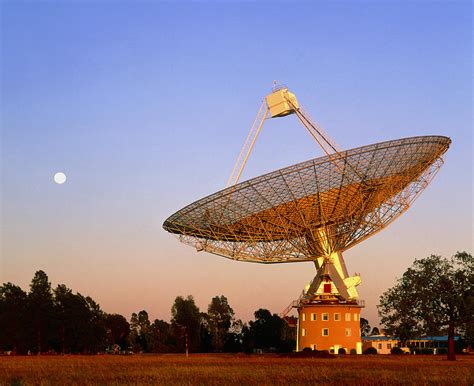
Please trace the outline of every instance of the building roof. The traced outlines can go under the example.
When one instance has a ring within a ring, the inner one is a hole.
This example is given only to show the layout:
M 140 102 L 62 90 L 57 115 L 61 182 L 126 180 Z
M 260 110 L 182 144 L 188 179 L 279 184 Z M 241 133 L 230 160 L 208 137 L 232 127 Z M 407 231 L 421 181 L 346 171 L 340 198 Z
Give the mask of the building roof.
M 370 336 L 366 336 L 362 337 L 362 340 L 367 341 L 398 341 L 398 338 L 393 337 L 384 335 L 372 335 Z
M 446 335 L 442 336 L 423 336 L 415 339 L 411 339 L 412 341 L 415 340 L 438 341 L 436 342 L 447 342 L 448 340 L 448 336 Z M 455 335 L 454 340 L 457 341 L 460 339 L 460 336 L 456 336 Z
M 446 342 L 448 341 L 448 337 L 449 336 L 446 335 L 442 336 L 423 336 L 407 340 L 410 341 L 423 341 L 442 342 Z M 362 339 L 364 341 L 398 341 L 399 339 L 398 337 L 394 337 L 383 335 L 372 335 L 370 336 L 363 336 Z M 458 341 L 460 340 L 460 336 L 455 336 L 453 340 Z

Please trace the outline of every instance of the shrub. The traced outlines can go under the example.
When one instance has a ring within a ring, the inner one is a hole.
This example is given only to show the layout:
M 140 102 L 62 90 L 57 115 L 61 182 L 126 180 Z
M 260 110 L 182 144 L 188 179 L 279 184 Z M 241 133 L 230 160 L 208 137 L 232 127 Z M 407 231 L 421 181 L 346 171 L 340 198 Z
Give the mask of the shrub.
M 416 348 L 412 350 L 418 355 L 432 355 L 433 353 L 433 348 Z
M 310 347 L 306 347 L 304 348 L 303 348 L 302 352 L 305 353 L 309 353 L 313 351 Z
M 351 349 L 350 352 L 351 355 L 356 355 L 357 354 L 357 350 L 355 349 Z
M 346 350 L 343 348 L 339 348 L 338 353 L 339 354 L 341 354 L 345 355 L 346 354 Z
M 391 349 L 391 354 L 396 355 L 400 355 L 404 354 L 404 352 L 400 347 L 396 346 Z
M 370 347 L 364 351 L 364 355 L 365 354 L 371 355 L 376 354 L 378 353 L 376 348 L 374 347 Z

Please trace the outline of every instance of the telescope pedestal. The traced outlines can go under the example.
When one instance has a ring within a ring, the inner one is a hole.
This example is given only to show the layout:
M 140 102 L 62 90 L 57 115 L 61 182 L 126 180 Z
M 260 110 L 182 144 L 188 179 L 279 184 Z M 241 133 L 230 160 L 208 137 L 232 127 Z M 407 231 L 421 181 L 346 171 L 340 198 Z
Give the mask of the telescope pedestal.
M 302 351 L 305 347 L 318 350 L 327 350 L 337 354 L 339 349 L 344 349 L 347 354 L 355 351 L 358 355 L 362 353 L 362 344 L 360 334 L 360 311 L 363 306 L 353 303 L 336 303 L 332 304 L 328 303 L 319 303 L 313 304 L 303 304 L 298 307 L 297 346 L 297 351 Z
M 354 352 L 362 354 L 362 344 L 360 334 L 360 311 L 363 306 L 363 301 L 358 300 L 358 294 L 355 287 L 361 283 L 359 275 L 349 276 L 341 253 L 328 253 L 327 255 L 319 258 L 314 261 L 317 271 L 315 278 L 305 289 L 296 306 L 298 311 L 297 352 L 307 347 L 318 350 L 327 350 L 338 355 L 339 349 L 344 349 L 346 353 Z

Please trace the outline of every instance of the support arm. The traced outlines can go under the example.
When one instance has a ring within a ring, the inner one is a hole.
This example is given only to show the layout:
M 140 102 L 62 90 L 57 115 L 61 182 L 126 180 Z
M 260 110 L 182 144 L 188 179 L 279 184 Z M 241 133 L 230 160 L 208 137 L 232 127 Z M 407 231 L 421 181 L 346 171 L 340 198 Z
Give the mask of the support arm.
M 239 180 L 243 170 L 249 157 L 258 136 L 265 120 L 268 114 L 268 108 L 265 98 L 261 105 L 253 124 L 242 148 L 227 183 L 226 187 L 234 186 Z

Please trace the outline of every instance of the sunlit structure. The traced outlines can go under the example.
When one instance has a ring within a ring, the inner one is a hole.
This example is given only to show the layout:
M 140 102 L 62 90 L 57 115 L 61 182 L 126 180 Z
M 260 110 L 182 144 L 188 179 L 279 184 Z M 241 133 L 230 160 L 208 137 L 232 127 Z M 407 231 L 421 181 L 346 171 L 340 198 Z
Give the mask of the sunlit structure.
M 187 206 L 169 217 L 164 223 L 164 229 L 179 236 L 181 241 L 198 249 L 235 260 L 263 263 L 278 263 L 312 261 L 316 265 L 317 274 L 298 299 L 290 304 L 284 315 L 293 307 L 297 308 L 299 316 L 297 350 L 307 347 L 337 351 L 341 348 L 361 352 L 359 315 L 363 302 L 359 300 L 356 287 L 361 281 L 358 275 L 349 276 L 342 256 L 343 252 L 382 229 L 403 213 L 426 187 L 443 164 L 443 156 L 451 142 L 449 138 L 441 136 L 414 137 L 384 142 L 343 151 L 328 136 L 302 109 L 295 96 L 285 87 L 275 87 L 272 93 L 265 98 L 232 172 L 226 188 Z M 327 155 L 294 165 L 239 183 L 239 179 L 263 124 L 270 114 L 271 118 L 287 116 L 294 113 Z

